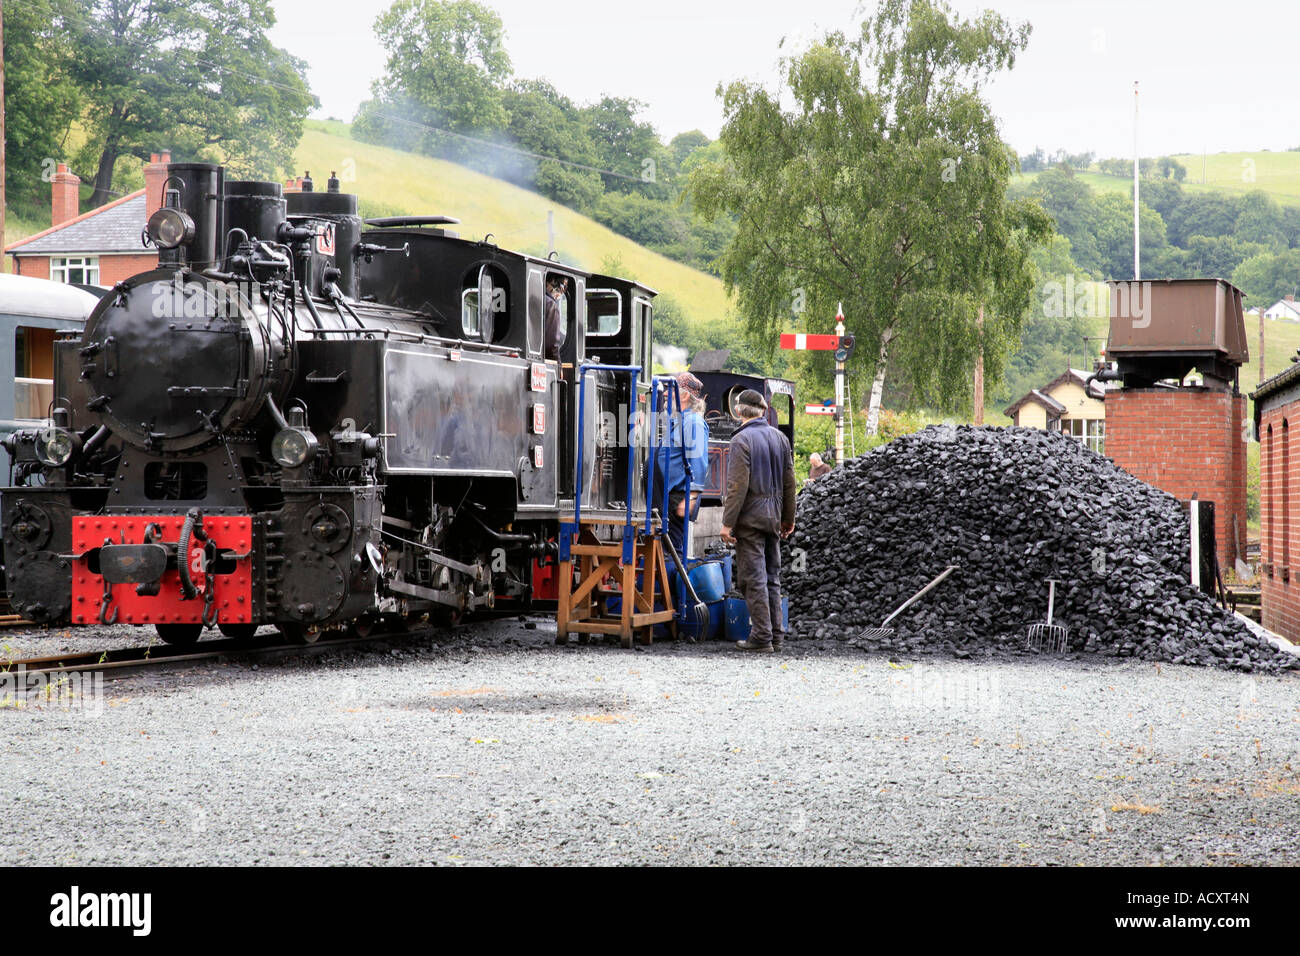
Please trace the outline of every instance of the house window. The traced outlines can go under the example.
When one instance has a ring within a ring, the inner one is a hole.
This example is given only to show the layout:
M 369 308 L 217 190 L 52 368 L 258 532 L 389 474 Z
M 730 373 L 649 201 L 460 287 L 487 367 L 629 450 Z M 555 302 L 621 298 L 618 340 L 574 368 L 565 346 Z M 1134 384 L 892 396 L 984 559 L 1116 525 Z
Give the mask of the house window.
M 95 256 L 50 258 L 50 279 L 57 282 L 92 285 L 99 285 L 99 259 Z
M 1105 423 L 1103 419 L 1069 419 L 1061 422 L 1062 433 L 1077 440 L 1095 452 L 1104 455 L 1105 451 Z

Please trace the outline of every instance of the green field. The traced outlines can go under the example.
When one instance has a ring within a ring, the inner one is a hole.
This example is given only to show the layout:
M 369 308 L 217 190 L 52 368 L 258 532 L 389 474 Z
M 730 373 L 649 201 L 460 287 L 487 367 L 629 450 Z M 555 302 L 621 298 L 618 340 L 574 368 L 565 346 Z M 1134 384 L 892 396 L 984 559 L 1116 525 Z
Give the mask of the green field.
M 586 270 L 598 271 L 610 257 L 621 259 L 622 271 L 663 293 L 670 293 L 692 321 L 707 322 L 724 319 L 730 308 L 721 280 L 666 258 L 549 199 L 453 163 L 355 141 L 349 137 L 346 123 L 309 120 L 295 156 L 299 172 L 309 169 L 320 189 L 331 170 L 355 175 L 355 180 L 342 183 L 344 189 L 357 193 L 363 205 L 384 214 L 445 214 L 461 220 L 455 228 L 463 238 L 479 239 L 489 233 L 500 246 L 541 255 L 547 253 L 547 212 L 553 210 L 559 257 Z
M 1260 189 L 1281 204 L 1300 205 L 1300 151 L 1272 152 L 1254 152 L 1217 153 L 1208 155 L 1184 154 L 1173 157 L 1187 168 L 1187 176 L 1181 185 L 1187 192 L 1221 192 L 1244 193 Z M 1077 179 L 1098 192 L 1117 192 L 1131 195 L 1132 185 L 1131 177 L 1112 176 L 1096 172 L 1075 173 Z M 1021 181 L 1032 181 L 1038 173 L 1027 173 L 1016 178 Z

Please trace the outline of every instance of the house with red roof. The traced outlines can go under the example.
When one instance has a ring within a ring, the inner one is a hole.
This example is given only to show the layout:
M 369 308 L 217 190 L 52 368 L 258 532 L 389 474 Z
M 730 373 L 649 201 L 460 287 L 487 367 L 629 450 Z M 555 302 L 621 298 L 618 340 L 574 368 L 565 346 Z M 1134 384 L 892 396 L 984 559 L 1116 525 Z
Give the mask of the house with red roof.
M 171 153 L 152 154 L 145 168 L 145 187 L 85 213 L 80 212 L 79 193 L 80 179 L 63 164 L 58 165 L 52 181 L 52 224 L 50 228 L 6 246 L 4 252 L 12 258 L 12 271 L 19 275 L 79 285 L 110 287 L 128 276 L 157 267 L 157 250 L 143 246 L 142 234 L 149 215 L 163 205 L 163 188 Z

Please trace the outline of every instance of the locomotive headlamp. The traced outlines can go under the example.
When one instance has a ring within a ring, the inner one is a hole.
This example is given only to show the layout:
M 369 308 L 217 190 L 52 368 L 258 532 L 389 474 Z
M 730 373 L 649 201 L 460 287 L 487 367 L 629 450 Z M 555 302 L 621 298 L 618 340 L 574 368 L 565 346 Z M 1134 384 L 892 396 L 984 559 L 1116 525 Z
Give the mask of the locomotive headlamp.
M 146 229 L 148 236 L 161 249 L 172 249 L 193 239 L 195 234 L 195 224 L 188 214 L 178 208 L 164 207 L 154 212 L 149 218 Z
M 318 445 L 317 439 L 313 433 L 305 429 L 290 427 L 281 430 L 274 437 L 271 447 L 272 456 L 278 464 L 285 468 L 298 468 L 308 461 L 316 452 Z
M 78 439 L 72 432 L 62 428 L 55 427 L 45 429 L 40 432 L 35 443 L 36 454 L 41 463 L 50 467 L 61 467 L 67 465 L 75 453 Z

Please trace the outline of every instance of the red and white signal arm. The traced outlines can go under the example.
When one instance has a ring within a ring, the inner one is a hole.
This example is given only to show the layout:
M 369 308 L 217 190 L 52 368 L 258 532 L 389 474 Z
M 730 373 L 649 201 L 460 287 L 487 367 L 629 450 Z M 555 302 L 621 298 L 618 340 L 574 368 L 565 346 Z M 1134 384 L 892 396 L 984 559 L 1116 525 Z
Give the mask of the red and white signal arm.
M 537 392 L 545 392 L 547 389 L 547 371 L 545 363 L 531 363 L 531 390 Z
M 534 403 L 532 406 L 532 429 L 534 434 L 541 435 L 545 434 L 546 426 L 546 406 L 542 403 Z
M 782 333 L 780 337 L 780 345 L 782 349 L 832 351 L 838 349 L 840 345 L 840 336 L 831 334 Z
M 325 225 L 317 235 L 316 240 L 317 252 L 324 255 L 335 255 L 335 229 L 334 224 L 330 223 Z
M 833 415 L 836 409 L 834 405 L 808 404 L 805 407 L 805 414 L 826 415 Z

